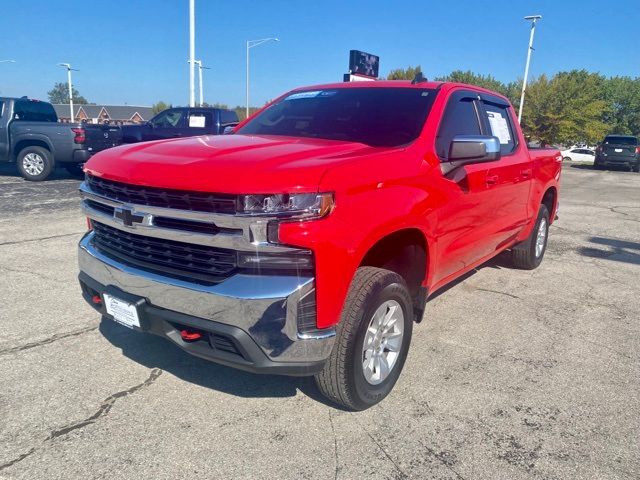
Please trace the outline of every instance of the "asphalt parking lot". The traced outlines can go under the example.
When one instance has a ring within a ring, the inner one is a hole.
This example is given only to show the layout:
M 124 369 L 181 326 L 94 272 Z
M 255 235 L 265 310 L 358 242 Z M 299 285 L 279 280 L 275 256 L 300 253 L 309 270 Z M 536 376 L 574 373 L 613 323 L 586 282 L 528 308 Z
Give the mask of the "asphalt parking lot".
M 347 413 L 324 403 L 311 380 L 247 374 L 190 357 L 163 339 L 135 333 L 108 320 L 102 321 L 82 300 L 78 288 L 75 245 L 85 229 L 76 191 L 79 181 L 58 173 L 53 180 L 38 184 L 26 183 L 5 166 L 0 171 L 0 441 L 0 478 L 48 479 L 69 478 L 271 478 L 275 479 L 420 478 L 485 479 L 544 478 L 640 478 L 640 174 L 592 170 L 588 167 L 565 165 L 562 182 L 560 218 L 551 229 L 549 248 L 541 268 L 530 272 L 510 269 L 503 258 L 496 259 L 429 301 L 423 323 L 417 325 L 405 369 L 393 393 L 382 403 L 362 413 Z

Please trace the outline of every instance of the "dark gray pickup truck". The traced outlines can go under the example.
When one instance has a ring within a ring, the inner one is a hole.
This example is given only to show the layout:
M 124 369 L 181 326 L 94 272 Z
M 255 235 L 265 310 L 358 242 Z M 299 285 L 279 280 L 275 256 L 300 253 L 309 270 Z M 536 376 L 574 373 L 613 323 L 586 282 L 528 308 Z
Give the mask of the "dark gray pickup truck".
M 123 144 L 180 137 L 186 137 L 202 135 L 216 135 L 223 134 L 226 128 L 236 126 L 239 121 L 236 111 L 210 107 L 180 107 L 164 110 L 144 124 L 134 125 L 125 125 L 121 127 Z
M 74 174 L 80 173 L 82 164 L 98 151 L 118 145 L 121 141 L 121 131 L 115 126 L 72 123 L 58 123 L 58 118 L 51 104 L 33 99 L 0 97 L 0 162 L 16 162 L 19 173 L 27 180 L 38 181 L 46 179 L 59 164 Z

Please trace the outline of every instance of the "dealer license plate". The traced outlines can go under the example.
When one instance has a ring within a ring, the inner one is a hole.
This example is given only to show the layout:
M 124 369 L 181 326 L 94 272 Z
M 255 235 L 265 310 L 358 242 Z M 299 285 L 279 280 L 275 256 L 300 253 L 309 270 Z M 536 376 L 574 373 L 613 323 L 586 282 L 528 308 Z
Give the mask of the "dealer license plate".
M 615 148 L 615 150 L 614 148 L 615 152 L 620 153 L 623 151 L 621 148 Z
M 138 314 L 136 307 L 132 304 L 105 293 L 103 296 L 107 313 L 112 316 L 115 321 L 129 328 L 140 327 L 140 324 Z

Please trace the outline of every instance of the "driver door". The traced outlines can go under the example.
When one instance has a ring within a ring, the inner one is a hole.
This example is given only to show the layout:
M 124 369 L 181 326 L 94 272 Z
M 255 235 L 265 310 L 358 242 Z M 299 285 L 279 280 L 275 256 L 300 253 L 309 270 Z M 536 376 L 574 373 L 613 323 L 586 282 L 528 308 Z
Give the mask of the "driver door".
M 458 135 L 491 135 L 480 120 L 481 107 L 476 92 L 456 90 L 450 95 L 436 138 L 436 152 L 442 163 L 442 177 L 440 182 L 442 199 L 438 208 L 438 221 L 435 232 L 437 247 L 436 267 L 433 281 L 438 282 L 449 277 L 453 277 L 473 263 L 490 254 L 496 248 L 492 241 L 496 230 L 495 195 L 493 188 L 493 178 L 488 174 L 497 161 L 470 164 L 456 168 L 447 172 L 449 165 L 448 160 L 449 148 L 454 137 Z

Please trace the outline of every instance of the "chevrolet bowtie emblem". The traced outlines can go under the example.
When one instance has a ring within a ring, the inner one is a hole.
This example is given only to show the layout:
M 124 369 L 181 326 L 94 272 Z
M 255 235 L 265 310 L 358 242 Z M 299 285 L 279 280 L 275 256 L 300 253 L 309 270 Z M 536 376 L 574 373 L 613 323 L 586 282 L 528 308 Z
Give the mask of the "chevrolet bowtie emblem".
M 123 225 L 132 227 L 134 223 L 141 224 L 144 219 L 144 215 L 136 214 L 132 210 L 128 208 L 124 208 L 116 207 L 114 211 L 114 218 L 121 221 Z

